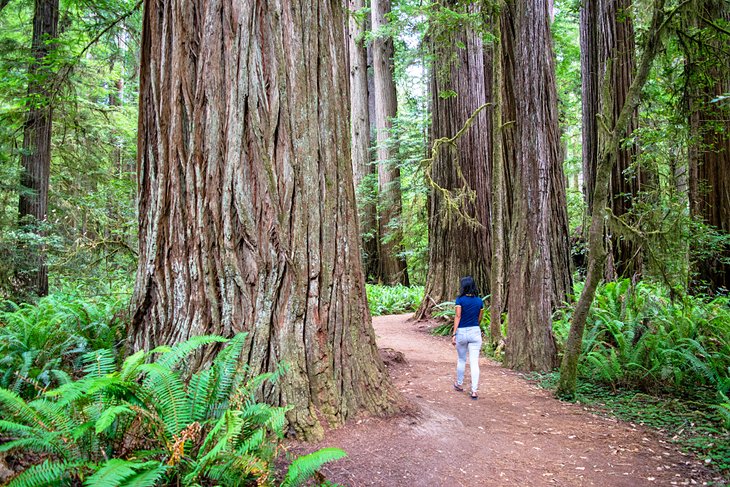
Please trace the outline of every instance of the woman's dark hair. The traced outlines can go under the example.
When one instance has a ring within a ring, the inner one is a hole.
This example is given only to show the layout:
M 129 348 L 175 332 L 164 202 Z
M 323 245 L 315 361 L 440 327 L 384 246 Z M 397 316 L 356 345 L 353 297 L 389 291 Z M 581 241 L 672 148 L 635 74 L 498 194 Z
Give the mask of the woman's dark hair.
M 478 296 L 479 292 L 474 280 L 471 276 L 466 276 L 460 279 L 460 289 L 459 296 L 463 296 L 467 295 L 472 296 Z

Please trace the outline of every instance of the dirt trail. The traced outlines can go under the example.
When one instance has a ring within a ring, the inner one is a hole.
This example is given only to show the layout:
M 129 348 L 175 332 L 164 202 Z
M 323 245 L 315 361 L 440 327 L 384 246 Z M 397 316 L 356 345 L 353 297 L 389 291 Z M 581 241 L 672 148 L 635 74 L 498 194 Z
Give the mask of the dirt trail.
M 398 388 L 411 400 L 417 413 L 393 418 L 362 418 L 328 434 L 324 441 L 316 445 L 296 445 L 293 450 L 302 453 L 326 446 L 336 446 L 345 450 L 349 456 L 322 469 L 328 480 L 347 486 L 591 486 L 611 487 L 615 486 L 702 485 L 714 477 L 697 459 L 685 455 L 659 435 L 641 427 L 596 416 L 578 405 L 562 403 L 493 361 L 481 358 L 480 398 L 476 401 L 470 400 L 467 392 L 459 393 L 452 389 L 456 353 L 448 338 L 429 336 L 425 326 L 406 321 L 407 315 L 376 317 L 374 323 L 379 348 L 400 351 L 405 355 L 405 363 L 388 363 L 390 374 Z M 468 365 L 464 387 L 468 392 Z

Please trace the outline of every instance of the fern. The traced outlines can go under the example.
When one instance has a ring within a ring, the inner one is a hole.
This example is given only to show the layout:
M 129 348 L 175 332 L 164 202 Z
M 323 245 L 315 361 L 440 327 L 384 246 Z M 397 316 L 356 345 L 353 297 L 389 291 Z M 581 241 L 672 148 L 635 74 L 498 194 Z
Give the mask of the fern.
M 12 479 L 7 485 L 7 487 L 44 487 L 57 485 L 61 485 L 69 476 L 69 474 L 85 464 L 83 463 L 70 463 L 47 460 L 40 464 L 31 466 Z
M 90 485 L 99 486 L 208 485 L 212 484 L 235 485 L 269 484 L 273 476 L 272 470 L 286 422 L 285 415 L 287 409 L 254 402 L 254 394 L 270 382 L 279 379 L 285 368 L 247 379 L 243 356 L 245 335 L 238 335 L 229 341 L 210 366 L 192 375 L 189 382 L 185 383 L 176 367 L 203 344 L 219 342 L 218 338 L 206 338 L 155 352 L 137 352 L 117 367 L 114 352 L 101 350 L 83 355 L 85 376 L 43 393 L 36 399 L 28 402 L 15 392 L 0 388 L 0 431 L 9 437 L 0 450 L 39 451 L 49 458 L 46 462 L 29 468 L 15 479 L 13 485 Z M 322 454 L 293 464 L 291 483 L 311 474 L 317 463 L 328 459 Z
M 182 361 L 188 357 L 196 350 L 206 345 L 213 343 L 224 343 L 228 341 L 226 338 L 215 335 L 202 335 L 193 337 L 186 341 L 178 344 L 171 348 L 163 347 L 159 347 L 151 352 L 161 352 L 161 357 L 155 362 L 163 367 L 173 369 Z
M 346 452 L 336 448 L 324 448 L 313 453 L 299 457 L 291 463 L 288 470 L 285 478 L 281 486 L 284 487 L 296 487 L 301 485 L 313 476 L 316 471 L 326 463 L 346 457 Z

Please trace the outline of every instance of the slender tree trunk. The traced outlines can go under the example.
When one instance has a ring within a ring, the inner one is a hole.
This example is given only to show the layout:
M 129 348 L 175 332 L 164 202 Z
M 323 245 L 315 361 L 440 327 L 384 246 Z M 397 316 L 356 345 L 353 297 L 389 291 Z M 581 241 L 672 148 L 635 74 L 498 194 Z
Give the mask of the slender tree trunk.
M 576 305 L 571 321 L 571 325 L 561 365 L 559 382 L 556 393 L 560 396 L 571 396 L 575 393 L 578 362 L 581 352 L 583 335 L 588 314 L 594 298 L 597 287 L 605 271 L 604 222 L 609 195 L 610 178 L 620 150 L 620 142 L 624 138 L 640 99 L 641 91 L 648 77 L 649 72 L 661 44 L 661 35 L 664 25 L 664 0 L 655 0 L 652 18 L 647 36 L 647 40 L 638 69 L 625 98 L 625 103 L 617 117 L 612 118 L 612 106 L 604 106 L 603 116 L 607 123 L 613 122 L 608 128 L 611 132 L 602 131 L 599 135 L 599 156 L 596 174 L 589 239 L 587 274 L 585 286 Z M 607 92 L 610 88 L 610 77 L 603 77 L 602 90 Z
M 52 48 L 57 35 L 59 12 L 59 0 L 36 0 L 33 23 L 32 52 L 33 59 L 29 68 L 28 103 L 28 111 L 24 125 L 23 148 L 21 159 L 21 192 L 19 200 L 19 222 L 30 230 L 44 237 L 44 232 L 37 227 L 46 223 L 51 155 L 51 141 L 53 108 L 50 102 L 51 73 L 45 61 Z M 43 245 L 28 250 L 29 268 L 21 270 L 15 274 L 23 291 L 42 296 L 48 294 L 48 276 Z
M 376 205 L 367 185 L 369 178 L 374 176 L 374 166 L 371 162 L 370 152 L 371 134 L 369 103 L 367 50 L 364 39 L 367 28 L 364 10 L 367 5 L 366 0 L 350 0 L 349 33 L 350 85 L 352 159 L 353 171 L 360 225 L 360 233 L 362 244 L 361 254 L 366 277 L 376 274 L 377 254 L 377 222 Z
M 367 306 L 358 247 L 357 222 L 350 153 L 349 106 L 345 60 L 347 53 L 343 30 L 346 10 L 339 1 L 295 2 L 265 1 L 248 2 L 154 1 L 145 2 L 141 61 L 138 178 L 139 183 L 140 253 L 129 338 L 133 351 L 178 342 L 199 334 L 249 332 L 247 359 L 250 375 L 274 370 L 284 363 L 290 365 L 282 380 L 259 391 L 262 399 L 273 404 L 294 406 L 287 416 L 296 431 L 306 438 L 320 437 L 324 426 L 338 426 L 359 411 L 379 413 L 395 411 L 397 395 L 380 360 Z
M 377 136 L 378 189 L 379 197 L 379 237 L 380 241 L 379 262 L 379 280 L 387 284 L 408 284 L 406 260 L 402 255 L 402 229 L 400 219 L 402 206 L 401 197 L 400 171 L 397 160 L 398 154 L 397 144 L 391 136 L 392 120 L 397 114 L 397 101 L 393 61 L 394 50 L 392 36 L 382 34 L 382 30 L 387 24 L 386 16 L 391 10 L 391 0 L 371 0 L 372 29 L 377 35 L 373 42 L 374 95 Z
M 721 53 L 730 42 L 727 32 L 720 32 L 707 22 L 721 20 L 730 23 L 730 7 L 718 0 L 698 0 L 693 7 L 692 28 L 701 32 L 702 43 L 697 44 L 691 39 L 687 41 L 685 52 L 687 60 L 687 98 L 689 106 L 689 123 L 691 138 L 689 149 L 689 189 L 690 209 L 693 217 L 725 233 L 730 232 L 730 105 L 726 102 L 712 102 L 730 91 L 730 61 Z M 701 289 L 706 285 L 713 289 L 719 288 L 730 289 L 730 266 L 722 261 L 730 256 L 726 250 L 697 262 L 695 282 L 694 286 Z
M 506 140 L 510 129 L 503 127 L 503 113 L 505 109 L 504 96 L 503 55 L 502 50 L 506 40 L 494 43 L 492 68 L 493 74 L 492 91 L 494 100 L 493 119 L 492 184 L 491 191 L 492 209 L 490 221 L 492 238 L 490 288 L 490 339 L 494 347 L 503 339 L 501 328 L 502 316 L 506 309 L 508 283 L 507 278 L 509 247 L 509 237 L 508 232 L 510 227 L 509 198 L 511 191 L 508 184 L 510 178 L 507 171 L 509 156 L 505 151 L 512 141 Z M 502 39 L 502 15 L 495 23 L 495 38 Z
M 583 119 L 583 150 L 584 192 L 588 210 L 592 209 L 592 200 L 595 189 L 595 176 L 598 157 L 598 113 L 610 113 L 610 120 L 616 119 L 625 103 L 627 93 L 633 79 L 635 68 L 635 42 L 630 0 L 586 0 L 580 12 L 581 55 Z M 625 219 L 648 176 L 645 170 L 630 171 L 637 149 L 635 144 L 622 146 L 611 174 L 610 197 L 610 208 L 616 217 Z M 607 269 L 607 277 L 613 279 L 623 276 L 632 278 L 642 273 L 642 255 L 639 245 L 618 232 L 618 224 L 610 238 L 611 250 L 609 257 L 611 262 Z M 611 89 L 605 92 L 611 96 L 605 97 L 599 88 L 603 82 L 602 73 L 606 73 Z M 627 134 L 631 134 L 637 127 L 637 112 L 631 116 Z M 604 110 L 604 105 L 608 105 L 612 110 Z
M 433 182 L 439 187 L 430 189 L 428 230 L 429 236 L 429 261 L 425 290 L 425 298 L 416 314 L 417 319 L 428 318 L 434 305 L 455 298 L 458 291 L 460 277 L 471 275 L 484 295 L 489 293 L 491 242 L 489 228 L 492 130 L 491 109 L 481 107 L 491 101 L 491 72 L 487 73 L 487 66 L 491 66 L 491 50 L 485 51 L 480 34 L 467 26 L 456 28 L 449 26 L 447 31 L 438 36 L 439 42 L 433 46 L 435 69 L 431 70 L 432 134 L 433 139 L 454 137 L 471 118 L 471 124 L 453 146 L 444 147 L 433 161 L 429 173 Z M 469 222 L 450 206 L 446 198 L 457 198 L 471 193 L 473 200 L 466 198 L 461 201 L 459 210 L 469 217 Z M 457 95 L 443 97 L 452 91 Z M 453 8 L 452 4 L 446 1 L 445 6 Z M 454 46 L 463 46 L 454 52 Z M 451 196 L 444 196 L 443 189 Z M 481 108 L 480 112 L 474 116 L 476 110 Z
M 517 0 L 507 5 L 514 24 L 515 40 L 512 52 L 505 52 L 505 56 L 514 59 L 514 71 L 504 76 L 511 76 L 515 102 L 516 156 L 514 169 L 511 173 L 513 192 L 512 222 L 510 248 L 508 313 L 509 323 L 505 361 L 508 367 L 519 370 L 549 370 L 557 365 L 557 349 L 552 330 L 552 315 L 554 308 L 564 301 L 570 288 L 570 270 L 565 182 L 562 168 L 557 111 L 557 97 L 551 36 L 549 24 L 549 6 L 547 0 Z

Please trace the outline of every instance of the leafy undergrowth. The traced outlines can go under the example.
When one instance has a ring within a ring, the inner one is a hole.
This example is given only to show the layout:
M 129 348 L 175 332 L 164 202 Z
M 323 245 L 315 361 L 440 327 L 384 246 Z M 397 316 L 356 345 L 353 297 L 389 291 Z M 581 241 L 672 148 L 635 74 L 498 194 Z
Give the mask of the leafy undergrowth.
M 367 284 L 366 288 L 369 307 L 372 316 L 376 316 L 407 313 L 416 311 L 420 305 L 424 292 L 424 286 L 404 286 L 402 285 L 388 286 L 372 284 Z
M 656 429 L 684 450 L 695 454 L 710 467 L 718 471 L 726 480 L 730 480 L 730 432 L 718 407 L 717 400 L 710 389 L 692 400 L 669 396 L 654 396 L 634 390 L 613 389 L 609 386 L 581 381 L 578 385 L 575 398 L 576 402 L 589 406 L 598 413 L 618 418 L 622 420 Z M 541 387 L 554 390 L 560 375 L 556 372 L 547 374 L 534 373 L 525 375 L 526 379 L 535 382 Z
M 40 299 L 37 303 L 16 304 L 10 301 L 0 302 L 0 386 L 11 390 L 24 398 L 33 398 L 49 388 L 70 380 L 81 372 L 83 364 L 81 359 L 86 353 L 101 349 L 117 350 L 124 337 L 124 330 L 129 296 L 124 294 L 94 297 L 83 296 L 77 289 L 64 292 L 58 292 Z
M 328 448 L 294 459 L 280 483 L 274 465 L 284 434 L 286 408 L 270 406 L 256 401 L 255 394 L 264 384 L 278 380 L 281 371 L 250 377 L 245 359 L 244 333 L 229 340 L 216 336 L 199 336 L 172 347 L 159 347 L 151 351 L 139 351 L 117 366 L 114 351 L 101 349 L 83 355 L 84 375 L 78 380 L 67 380 L 58 388 L 42 392 L 37 398 L 27 401 L 11 390 L 0 388 L 0 452 L 16 455 L 32 462 L 10 481 L 8 487 L 32 487 L 50 485 L 84 485 L 119 487 L 168 485 L 293 486 L 302 485 L 315 474 L 321 465 L 345 456 L 342 450 Z M 201 346 L 226 343 L 210 366 L 198 371 L 185 380 L 185 363 Z

